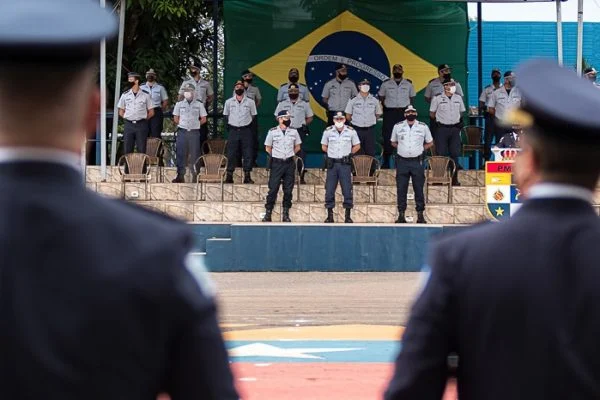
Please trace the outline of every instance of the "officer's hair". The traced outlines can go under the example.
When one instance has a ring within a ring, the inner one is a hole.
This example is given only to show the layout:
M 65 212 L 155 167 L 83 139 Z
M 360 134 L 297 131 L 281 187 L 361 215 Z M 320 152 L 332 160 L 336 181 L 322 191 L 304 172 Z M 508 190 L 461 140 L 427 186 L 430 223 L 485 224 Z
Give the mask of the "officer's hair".
M 600 175 L 600 144 L 596 142 L 565 140 L 565 137 L 558 134 L 540 133 L 534 128 L 527 130 L 526 140 L 530 145 L 538 163 L 541 174 L 544 180 L 552 182 L 578 185 L 594 191 Z

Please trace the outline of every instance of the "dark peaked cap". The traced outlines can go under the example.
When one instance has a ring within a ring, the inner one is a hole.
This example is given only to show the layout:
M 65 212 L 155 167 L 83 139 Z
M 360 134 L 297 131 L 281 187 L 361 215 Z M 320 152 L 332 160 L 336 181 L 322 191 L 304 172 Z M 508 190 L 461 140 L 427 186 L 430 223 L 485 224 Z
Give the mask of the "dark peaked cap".
M 516 74 L 519 80 L 518 85 L 522 95 L 523 101 L 520 109 L 509 111 L 505 122 L 537 127 L 540 134 L 572 141 L 593 141 L 600 144 L 600 94 L 598 89 L 585 80 L 578 77 L 574 71 L 561 67 L 554 61 L 536 59 L 525 63 L 517 69 Z
M 57 62 L 88 59 L 97 53 L 101 39 L 105 37 L 109 40 L 116 32 L 117 25 L 115 17 L 110 14 L 110 8 L 102 9 L 96 1 L 90 0 L 16 0 L 14 1 L 3 1 L 0 17 L 0 61 L 53 61 Z

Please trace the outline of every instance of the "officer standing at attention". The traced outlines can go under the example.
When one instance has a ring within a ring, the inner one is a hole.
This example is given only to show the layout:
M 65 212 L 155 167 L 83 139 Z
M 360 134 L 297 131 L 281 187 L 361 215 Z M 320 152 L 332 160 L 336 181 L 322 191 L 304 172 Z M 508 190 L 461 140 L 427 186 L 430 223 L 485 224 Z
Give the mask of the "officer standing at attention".
M 433 138 L 427 125 L 417 120 L 417 110 L 409 104 L 405 112 L 405 120 L 395 125 L 392 133 L 391 142 L 392 146 L 397 149 L 396 164 L 396 175 L 397 197 L 399 216 L 395 223 L 406 223 L 405 215 L 405 211 L 407 207 L 407 196 L 409 179 L 412 179 L 417 215 L 417 223 L 426 223 L 424 216 L 425 204 L 424 192 L 425 176 L 424 168 L 422 164 L 422 156 L 423 152 L 433 146 Z
M 484 158 L 489 161 L 491 157 L 491 145 L 494 134 L 495 118 L 487 111 L 487 106 L 495 90 L 501 87 L 501 71 L 498 69 L 493 69 L 491 73 L 492 83 L 484 88 L 479 98 L 479 106 L 480 112 L 484 115 L 485 129 L 484 152 Z
M 511 128 L 505 128 L 503 124 L 500 121 L 504 120 L 505 116 L 510 109 L 519 107 L 521 102 L 521 93 L 518 87 L 515 87 L 516 83 L 516 79 L 515 74 L 511 71 L 506 71 L 504 75 L 504 85 L 498 89 L 494 91 L 487 105 L 488 107 L 488 112 L 495 118 L 494 129 L 494 135 L 497 144 L 503 135 L 511 132 Z
M 333 125 L 333 116 L 339 112 L 343 113 L 349 100 L 358 94 L 356 84 L 352 80 L 348 78 L 346 65 L 342 64 L 336 64 L 336 77 L 325 83 L 322 93 L 322 97 L 323 103 L 327 105 L 328 113 L 328 126 Z
M 392 70 L 392 78 L 386 80 L 382 83 L 378 93 L 378 96 L 383 105 L 383 124 L 382 128 L 383 148 L 383 153 L 382 168 L 386 169 L 390 168 L 390 158 L 394 151 L 390 139 L 395 124 L 404 120 L 404 113 L 408 104 L 413 104 L 416 93 L 413 85 L 411 81 L 403 78 L 403 67 L 399 64 L 395 64 Z
M 141 76 L 135 72 L 128 73 L 128 81 L 131 88 L 121 95 L 118 104 L 119 116 L 125 120 L 124 129 L 124 150 L 125 154 L 133 153 L 135 147 L 139 153 L 146 153 L 146 143 L 148 135 L 148 119 L 154 117 L 154 106 L 151 98 L 149 94 L 140 88 L 140 82 Z
M 345 110 L 346 116 L 346 121 L 351 122 L 352 126 L 356 131 L 360 140 L 361 145 L 360 154 L 364 154 L 375 157 L 375 134 L 374 127 L 378 119 L 382 114 L 382 109 L 379 100 L 370 94 L 370 83 L 366 78 L 359 83 L 359 95 L 349 100 Z
M 194 238 L 189 226 L 171 218 L 120 200 L 104 198 L 86 189 L 82 179 L 81 152 L 88 134 L 95 132 L 101 93 L 96 85 L 99 45 L 102 38 L 109 40 L 116 34 L 117 24 L 110 12 L 99 7 L 98 2 L 65 0 L 29 0 L 3 3 L 0 15 L 0 102 L 4 114 L 0 120 L 0 222 L 3 234 L 0 240 L 0 311 L 2 326 L 0 337 L 0 380 L 3 399 L 30 399 L 95 400 L 115 398 L 136 400 L 155 399 L 161 392 L 174 399 L 238 400 L 218 322 L 210 279 L 199 259 L 189 256 Z M 31 119 L 31 103 L 44 104 Z M 45 102 L 46 93 L 52 93 L 52 102 Z
M 452 80 L 451 73 L 451 68 L 446 64 L 442 64 L 438 66 L 438 78 L 435 78 L 430 81 L 427 86 L 424 95 L 425 100 L 427 103 L 431 103 L 435 97 L 443 93 L 444 89 L 443 83 L 448 80 Z M 437 140 L 436 136 L 437 134 L 437 125 L 432 118 L 430 121 L 430 128 L 432 135 L 436 141 L 436 147 L 437 145 Z M 461 86 L 459 82 L 454 81 L 456 86 L 455 92 L 462 97 L 464 96 Z
M 262 97 L 260 91 L 258 87 L 252 84 L 254 76 L 253 73 L 248 70 L 242 71 L 242 80 L 244 84 L 246 96 L 250 99 L 254 101 L 257 109 L 260 107 Z M 251 128 L 253 141 L 253 166 L 257 166 L 256 162 L 258 154 L 259 143 L 258 134 L 259 126 L 258 128 L 257 116 L 255 115 L 252 120 Z
M 357 153 L 360 149 L 360 140 L 355 130 L 351 127 L 345 125 L 345 117 L 343 112 L 339 112 L 333 117 L 334 125 L 326 128 L 323 134 L 321 142 L 323 152 L 327 153 L 327 166 L 325 204 L 327 211 L 327 216 L 326 223 L 334 223 L 333 211 L 335 204 L 335 194 L 338 183 L 340 184 L 343 196 L 343 206 L 345 210 L 345 223 L 352 223 L 351 212 L 353 205 L 352 170 L 352 155 Z
M 154 116 L 149 119 L 149 137 L 161 138 L 164 118 L 163 111 L 168 108 L 168 95 L 166 89 L 160 84 L 156 82 L 156 73 L 153 69 L 149 69 L 146 73 L 146 82 L 141 87 L 142 90 L 149 93 L 153 103 L 154 109 Z
M 197 65 L 192 64 L 189 68 L 190 75 L 189 79 L 185 80 L 180 87 L 178 100 L 180 101 L 184 99 L 183 94 L 184 85 L 190 84 L 194 85 L 196 91 L 194 98 L 201 101 L 207 111 L 211 108 L 211 103 L 214 97 L 214 93 L 211 82 L 203 79 L 200 74 L 201 72 L 199 64 Z M 203 124 L 200 129 L 200 146 L 201 152 L 204 144 L 208 137 L 208 124 Z
M 288 99 L 279 102 L 275 111 L 275 116 L 277 117 L 281 111 L 287 111 L 291 116 L 291 127 L 297 130 L 300 136 L 301 143 L 304 143 L 305 139 L 309 134 L 309 125 L 312 121 L 314 115 L 309 103 L 299 98 L 300 91 L 298 84 L 289 84 Z M 305 151 L 301 148 L 298 154 L 304 163 L 306 156 Z M 305 185 L 305 171 L 301 170 L 300 183 Z
M 462 114 L 466 111 L 462 97 L 456 91 L 455 81 L 451 80 L 444 81 L 444 93 L 434 97 L 430 107 L 430 120 L 435 121 L 437 133 L 435 138 L 436 152 L 438 155 L 445 156 L 449 155 L 454 161 L 456 165 L 456 169 L 453 178 L 453 186 L 460 186 L 457 176 L 457 171 L 459 167 L 458 158 L 460 154 L 461 144 L 460 132 L 462 125 Z
M 289 85 L 294 84 L 298 86 L 301 99 L 306 102 L 309 102 L 310 97 L 308 88 L 304 85 L 298 82 L 299 80 L 299 72 L 297 68 L 291 68 L 289 72 L 288 77 L 289 82 L 284 83 L 280 85 L 277 96 L 277 102 L 285 101 L 288 97 L 288 93 Z
M 253 184 L 251 177 L 253 150 L 251 126 L 252 120 L 257 114 L 255 102 L 245 95 L 245 87 L 243 81 L 236 81 L 234 85 L 234 96 L 226 100 L 224 105 L 223 114 L 226 120 L 226 125 L 228 134 L 227 151 L 228 164 L 225 183 L 233 183 L 233 175 L 240 150 L 243 158 L 243 164 L 244 178 L 243 183 L 248 184 Z
M 282 222 L 291 222 L 289 215 L 289 210 L 292 204 L 293 191 L 296 171 L 295 168 L 294 155 L 300 150 L 300 146 L 302 142 L 297 131 L 290 127 L 291 121 L 291 116 L 287 111 L 283 110 L 278 113 L 277 119 L 278 121 L 278 126 L 270 129 L 265 140 L 265 147 L 266 151 L 270 156 L 270 162 L 269 191 L 267 195 L 265 207 L 266 212 L 262 222 L 271 222 L 272 218 L 272 213 L 277 197 L 280 184 L 283 186 L 283 203 Z
M 448 376 L 447 358 L 450 353 L 458 355 L 458 398 L 462 400 L 539 399 L 600 399 L 600 348 L 597 341 L 600 336 L 600 268 L 600 221 L 593 207 L 595 190 L 600 174 L 600 120 L 600 97 L 594 87 L 571 71 L 550 60 L 532 60 L 518 69 L 519 85 L 524 99 L 519 110 L 509 111 L 507 123 L 526 123 L 526 133 L 522 138 L 522 148 L 513 165 L 513 175 L 525 200 L 520 209 L 509 219 L 493 224 L 483 224 L 437 240 L 428 259 L 430 275 L 413 308 L 402 338 L 402 348 L 396 362 L 396 370 L 384 396 L 386 400 L 417 399 L 440 399 Z
M 184 86 L 184 99 L 176 104 L 173 111 L 174 122 L 178 127 L 176 141 L 176 149 L 177 177 L 171 182 L 176 183 L 184 183 L 186 165 L 189 163 L 192 174 L 192 182 L 196 182 L 196 173 L 194 164 L 199 157 L 201 153 L 199 137 L 201 125 L 206 123 L 207 118 L 207 113 L 202 102 L 194 98 L 195 94 L 195 87 L 191 84 Z

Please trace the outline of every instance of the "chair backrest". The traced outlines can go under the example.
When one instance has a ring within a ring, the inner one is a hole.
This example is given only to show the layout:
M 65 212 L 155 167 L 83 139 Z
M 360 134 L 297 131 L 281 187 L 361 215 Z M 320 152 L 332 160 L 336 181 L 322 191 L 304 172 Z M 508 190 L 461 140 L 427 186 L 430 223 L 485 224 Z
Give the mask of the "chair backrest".
M 374 162 L 376 162 L 375 158 L 371 156 L 365 155 L 356 155 L 352 157 L 352 160 L 356 176 L 359 177 L 366 177 L 371 176 L 372 167 Z
M 208 149 L 209 153 L 215 154 L 219 154 L 224 155 L 227 144 L 227 140 L 219 138 L 214 138 L 216 139 L 211 139 L 206 142 Z
M 163 141 L 159 138 L 148 138 L 146 142 L 146 154 L 151 157 L 161 157 L 163 152 Z
M 122 156 L 119 161 L 119 167 L 121 171 L 122 175 L 143 175 L 149 173 L 150 159 L 148 155 L 143 153 L 130 153 Z M 121 169 L 126 166 L 127 173 Z
M 219 176 L 224 174 L 225 168 L 223 167 L 227 165 L 227 158 L 222 154 L 214 154 L 210 153 L 200 156 L 196 161 L 195 166 L 197 173 L 201 176 Z
M 464 126 L 465 140 L 466 140 L 465 144 L 470 145 L 481 145 L 482 143 L 482 128 L 478 126 L 470 125 L 465 127 Z
M 427 157 L 426 169 L 428 178 L 433 179 L 437 179 L 441 180 L 446 179 L 451 179 L 454 173 L 455 167 L 454 161 L 450 157 L 437 156 Z

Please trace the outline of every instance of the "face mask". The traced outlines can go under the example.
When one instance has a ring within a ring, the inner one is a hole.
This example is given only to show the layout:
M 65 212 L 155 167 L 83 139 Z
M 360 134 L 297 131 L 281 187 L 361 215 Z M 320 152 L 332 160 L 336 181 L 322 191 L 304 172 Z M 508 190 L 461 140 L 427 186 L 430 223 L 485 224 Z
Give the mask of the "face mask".
M 184 98 L 189 101 L 192 100 L 193 96 L 193 93 L 191 92 L 184 92 Z
M 345 124 L 344 125 L 344 121 L 335 121 L 334 124 L 336 128 L 341 129 L 343 128 Z
M 360 88 L 361 92 L 366 93 L 368 93 L 370 89 L 370 86 L 368 85 L 362 85 Z
M 298 82 L 299 78 L 298 76 L 294 75 L 290 75 L 289 77 L 289 81 L 293 83 L 294 83 Z
M 513 77 L 509 78 L 508 77 L 507 82 L 511 85 L 509 86 L 514 87 L 516 83 L 516 79 Z
M 347 74 L 338 74 L 339 79 L 341 80 L 345 80 L 347 78 Z
M 443 75 L 444 79 L 451 79 L 451 73 L 446 73 L 444 74 Z
M 494 83 L 498 83 L 500 81 L 501 77 L 499 76 L 492 76 L 492 80 Z
M 449 88 L 449 91 L 452 95 L 455 94 L 456 90 L 456 88 L 457 87 L 453 86 Z
M 243 81 L 249 84 L 251 84 L 253 80 L 254 79 L 246 79 Z
M 294 94 L 289 94 L 289 98 L 292 100 L 294 100 L 298 99 L 299 95 L 298 93 L 292 93 Z
M 130 87 L 134 87 L 136 85 L 136 81 L 134 80 L 132 81 L 127 82 L 129 83 Z
M 239 96 L 243 95 L 244 91 L 244 89 L 243 89 L 239 88 L 241 89 L 236 89 L 235 91 L 236 95 L 240 95 Z
M 394 73 L 393 74 L 394 78 L 397 79 L 401 79 L 403 75 L 402 73 L 396 72 Z
M 291 120 L 287 119 L 289 120 L 283 120 L 283 122 L 282 122 L 284 126 L 289 127 L 291 124 Z
M 412 121 L 416 120 L 417 116 L 413 114 L 410 114 L 406 116 L 406 118 L 408 121 Z
M 157 79 L 153 76 L 148 76 L 147 79 L 148 82 L 153 82 Z

